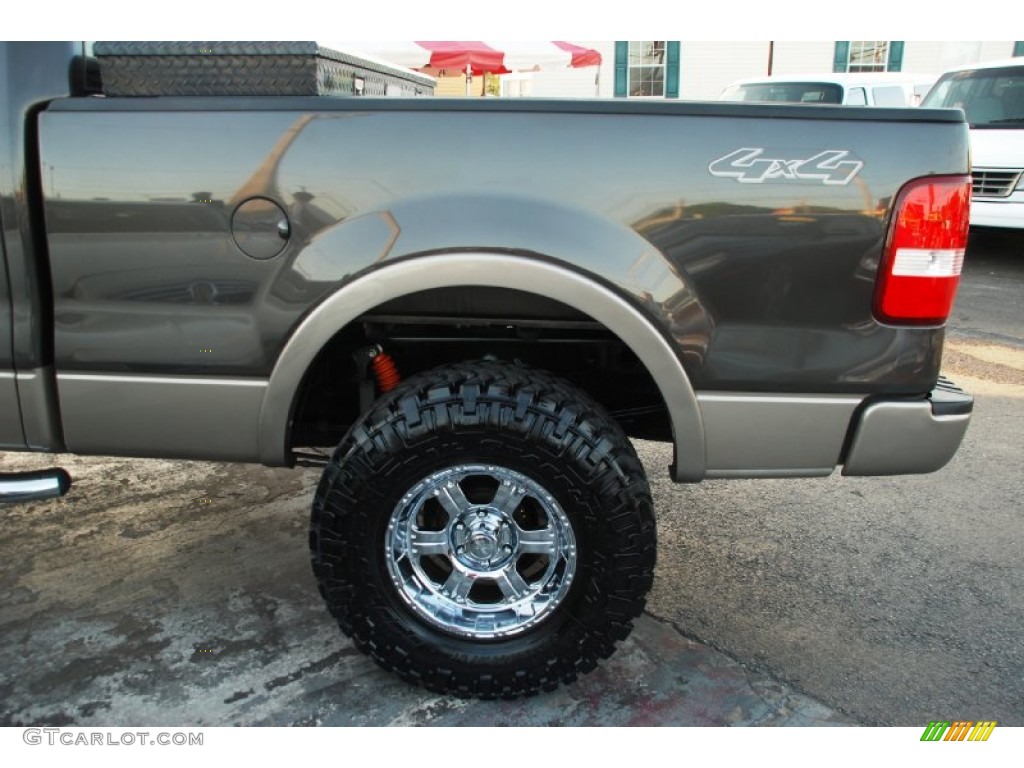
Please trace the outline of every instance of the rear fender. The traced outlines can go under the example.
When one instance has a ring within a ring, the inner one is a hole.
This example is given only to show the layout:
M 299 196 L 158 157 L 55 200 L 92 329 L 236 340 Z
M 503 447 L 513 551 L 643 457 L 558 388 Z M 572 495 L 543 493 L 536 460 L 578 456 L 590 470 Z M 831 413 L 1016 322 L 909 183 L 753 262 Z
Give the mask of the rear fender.
M 304 375 L 324 345 L 341 329 L 381 303 L 420 291 L 444 287 L 467 286 L 501 287 L 527 292 L 562 302 L 602 323 L 634 352 L 650 374 L 665 401 L 671 421 L 676 450 L 674 476 L 679 480 L 698 480 L 704 476 L 704 435 L 699 407 L 693 388 L 676 352 L 652 322 L 626 299 L 581 272 L 533 257 L 478 251 L 422 256 L 388 263 L 364 274 L 339 288 L 303 319 L 286 344 L 273 369 L 259 417 L 260 460 L 269 465 L 287 464 L 287 438 L 291 411 Z

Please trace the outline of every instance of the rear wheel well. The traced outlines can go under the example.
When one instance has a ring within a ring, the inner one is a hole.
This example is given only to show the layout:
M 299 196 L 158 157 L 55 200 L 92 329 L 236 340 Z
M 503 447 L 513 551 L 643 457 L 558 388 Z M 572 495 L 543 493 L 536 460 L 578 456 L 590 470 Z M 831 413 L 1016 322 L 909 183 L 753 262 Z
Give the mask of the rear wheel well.
M 385 302 L 359 316 L 333 336 L 320 350 L 305 374 L 293 406 L 289 448 L 334 446 L 380 393 L 368 364 L 371 350 L 379 346 L 392 357 L 403 378 L 438 366 L 474 359 L 493 359 L 516 362 L 551 372 L 581 388 L 603 405 L 631 437 L 671 441 L 671 423 L 665 403 L 653 377 L 633 352 L 618 336 L 592 317 L 558 301 L 523 291 L 495 287 L 461 286 L 420 291 Z

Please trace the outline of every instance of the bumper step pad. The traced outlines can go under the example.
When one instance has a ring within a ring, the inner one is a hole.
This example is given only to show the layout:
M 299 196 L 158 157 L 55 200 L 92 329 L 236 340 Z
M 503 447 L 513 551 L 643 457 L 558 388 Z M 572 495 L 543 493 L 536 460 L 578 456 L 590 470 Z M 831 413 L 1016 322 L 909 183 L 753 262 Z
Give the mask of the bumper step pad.
M 63 469 L 59 468 L 38 471 L 17 473 L 0 473 L 0 503 L 13 503 L 40 500 L 63 496 L 69 489 L 72 483 L 70 475 Z

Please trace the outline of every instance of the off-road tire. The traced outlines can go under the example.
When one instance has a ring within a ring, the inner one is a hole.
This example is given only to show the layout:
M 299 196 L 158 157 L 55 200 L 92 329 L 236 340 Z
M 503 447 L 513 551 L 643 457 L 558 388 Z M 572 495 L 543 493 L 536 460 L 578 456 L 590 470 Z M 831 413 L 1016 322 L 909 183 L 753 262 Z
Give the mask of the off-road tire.
M 632 620 L 642 612 L 655 565 L 655 523 L 649 485 L 631 443 L 605 410 L 577 388 L 549 373 L 509 364 L 484 361 L 448 366 L 414 376 L 380 399 L 344 437 L 324 471 L 314 499 L 310 535 L 313 570 L 322 596 L 344 632 L 382 667 L 433 691 L 486 698 L 509 698 L 551 689 L 597 667 L 632 630 Z M 575 553 L 572 578 L 559 603 L 535 623 L 516 627 L 507 636 L 479 637 L 454 634 L 414 609 L 399 589 L 394 562 L 388 563 L 389 522 L 417 484 L 453 467 L 492 466 L 497 477 L 524 477 L 550 492 L 572 530 L 559 540 Z

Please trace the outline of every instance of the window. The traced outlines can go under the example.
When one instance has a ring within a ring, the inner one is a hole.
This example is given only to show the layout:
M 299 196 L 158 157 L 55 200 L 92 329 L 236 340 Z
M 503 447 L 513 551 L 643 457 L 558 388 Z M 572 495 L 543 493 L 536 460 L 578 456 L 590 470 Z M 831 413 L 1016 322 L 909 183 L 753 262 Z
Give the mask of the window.
M 897 72 L 901 70 L 904 44 L 902 41 L 840 41 L 835 44 L 833 72 Z
M 887 70 L 888 58 L 888 41 L 851 41 L 850 46 L 847 72 L 883 72 Z
M 733 84 L 721 96 L 721 100 L 734 101 L 790 102 L 839 104 L 842 100 L 842 89 L 839 85 L 826 83 L 781 82 Z
M 633 97 L 663 97 L 665 93 L 665 41 L 643 41 L 641 42 L 629 42 L 629 56 L 627 78 L 628 96 Z
M 995 127 L 1024 129 L 1024 66 L 1007 66 L 1009 67 L 969 69 L 943 75 L 922 104 L 928 107 L 957 107 L 963 109 L 967 120 L 973 128 Z
M 846 105 L 857 105 L 862 106 L 867 104 L 866 93 L 864 87 L 854 87 L 847 90 Z
M 616 43 L 614 96 L 619 97 L 646 98 L 679 98 L 679 75 L 680 45 L 678 41 L 622 41 Z

